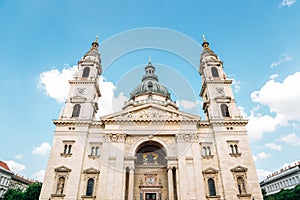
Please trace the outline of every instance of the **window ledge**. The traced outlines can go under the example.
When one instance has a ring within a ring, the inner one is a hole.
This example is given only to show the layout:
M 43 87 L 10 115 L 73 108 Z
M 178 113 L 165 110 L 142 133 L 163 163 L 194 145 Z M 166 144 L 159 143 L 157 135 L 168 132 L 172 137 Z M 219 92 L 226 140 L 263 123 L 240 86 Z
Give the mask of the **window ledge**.
M 241 153 L 230 153 L 229 155 L 232 157 L 241 157 Z
M 88 200 L 92 200 L 96 199 L 96 196 L 90 196 L 82 195 L 81 198 L 82 200 L 86 200 L 84 199 Z
M 202 155 L 201 157 L 204 159 L 211 159 L 215 156 L 213 155 Z
M 222 197 L 219 195 L 215 195 L 217 196 L 207 196 L 205 197 L 209 200 L 214 200 L 218 199 L 218 200 Z
M 61 198 L 65 197 L 65 194 L 51 194 L 52 199 L 54 196 L 54 198 L 57 197 L 61 197 Z
M 239 198 L 246 199 L 250 199 L 252 195 L 250 194 L 237 194 L 238 199 Z
M 66 154 L 67 153 L 62 153 L 60 154 L 61 156 L 66 158 L 67 157 L 71 157 L 72 155 L 72 153 Z
M 88 157 L 92 159 L 96 159 L 100 158 L 100 155 L 88 155 Z

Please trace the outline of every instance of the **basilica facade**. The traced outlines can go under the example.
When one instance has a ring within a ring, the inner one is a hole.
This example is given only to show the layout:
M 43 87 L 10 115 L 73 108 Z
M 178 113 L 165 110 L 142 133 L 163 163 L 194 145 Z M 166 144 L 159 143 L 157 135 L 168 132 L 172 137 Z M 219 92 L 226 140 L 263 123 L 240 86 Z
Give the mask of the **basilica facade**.
M 211 50 L 208 42 L 204 39 L 202 46 L 204 50 L 200 53 L 200 61 L 199 72 L 202 78 L 202 87 L 200 93 L 203 103 L 203 109 L 206 119 L 179 110 L 178 106 L 171 98 L 168 89 L 160 83 L 155 72 L 155 67 L 150 61 L 145 66 L 145 72 L 140 83 L 133 89 L 128 100 L 121 111 L 104 116 L 99 119 L 95 118 L 98 107 L 97 101 L 101 96 L 98 79 L 102 72 L 101 59 L 98 50 L 98 38 L 92 44 L 91 48 L 78 63 L 78 71 L 70 82 L 70 90 L 62 113 L 58 119 L 53 121 L 56 126 L 50 155 L 41 193 L 40 200 L 56 200 L 60 199 L 71 200 L 237 200 L 263 200 L 247 136 L 246 126 L 247 122 L 238 111 L 231 87 L 232 81 L 227 78 L 223 68 L 223 63 L 215 53 Z

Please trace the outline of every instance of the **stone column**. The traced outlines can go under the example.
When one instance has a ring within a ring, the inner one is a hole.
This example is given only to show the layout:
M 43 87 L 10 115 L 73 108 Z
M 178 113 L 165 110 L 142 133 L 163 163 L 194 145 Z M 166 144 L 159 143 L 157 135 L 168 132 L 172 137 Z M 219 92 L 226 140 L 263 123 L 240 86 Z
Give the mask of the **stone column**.
M 134 200 L 134 167 L 130 167 L 129 176 L 129 181 L 128 196 L 128 200 Z
M 177 196 L 177 200 L 180 200 L 181 199 L 180 196 L 179 179 L 179 173 L 177 165 L 175 169 L 176 169 L 176 182 Z
M 173 189 L 173 180 L 172 167 L 168 167 L 168 192 L 169 196 L 168 194 L 169 199 L 167 200 L 174 200 Z

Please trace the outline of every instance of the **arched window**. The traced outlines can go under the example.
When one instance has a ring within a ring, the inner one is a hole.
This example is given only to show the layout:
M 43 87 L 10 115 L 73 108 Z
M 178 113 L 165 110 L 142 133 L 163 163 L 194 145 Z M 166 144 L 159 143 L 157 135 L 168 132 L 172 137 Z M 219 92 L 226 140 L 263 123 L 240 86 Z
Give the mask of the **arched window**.
M 90 72 L 90 68 L 89 67 L 85 67 L 83 71 L 82 77 L 85 78 L 87 78 L 88 77 Z
M 64 154 L 67 154 L 68 145 L 66 144 L 64 147 Z
M 230 149 L 232 154 L 234 154 L 234 150 L 233 145 L 230 145 Z
M 95 147 L 92 147 L 91 151 L 91 155 L 94 155 L 95 153 Z
M 230 117 L 229 110 L 228 111 L 228 106 L 225 104 L 221 104 L 221 108 L 222 116 L 225 117 Z
M 234 145 L 234 153 L 237 154 L 238 154 L 238 146 L 236 145 Z
M 216 67 L 212 67 L 211 70 L 212 76 L 215 77 L 219 77 L 218 69 Z
M 93 196 L 94 184 L 94 180 L 95 179 L 92 178 L 88 179 L 86 191 L 86 196 Z
M 97 157 L 99 154 L 99 147 L 96 147 L 95 154 Z
M 202 155 L 205 156 L 206 156 L 206 147 L 203 147 L 202 150 Z
M 80 104 L 75 104 L 74 108 L 73 109 L 72 117 L 79 117 L 80 110 L 81 106 Z
M 68 148 L 68 154 L 71 154 L 72 145 L 69 145 Z
M 210 178 L 208 180 L 208 184 L 209 196 L 216 196 L 216 192 L 215 187 L 214 179 Z
M 210 147 L 207 147 L 207 155 L 211 155 L 211 151 Z
M 239 177 L 237 178 L 238 188 L 239 194 L 246 194 L 246 191 L 243 177 Z

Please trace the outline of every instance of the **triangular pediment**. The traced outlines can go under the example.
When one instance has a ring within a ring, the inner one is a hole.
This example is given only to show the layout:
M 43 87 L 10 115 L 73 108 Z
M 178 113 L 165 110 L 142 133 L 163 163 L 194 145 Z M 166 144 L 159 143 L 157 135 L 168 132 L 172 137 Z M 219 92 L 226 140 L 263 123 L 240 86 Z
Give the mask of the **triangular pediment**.
M 73 171 L 69 168 L 65 166 L 61 166 L 59 167 L 58 167 L 54 169 L 56 173 L 57 172 L 69 172 Z
M 233 172 L 246 172 L 247 170 L 248 169 L 244 167 L 239 165 L 240 166 L 235 167 L 230 170 Z
M 83 171 L 83 173 L 88 174 L 99 174 L 100 172 L 100 171 L 92 167 L 89 168 Z
M 202 171 L 203 174 L 217 174 L 218 172 L 218 170 L 210 167 Z
M 171 108 L 162 106 L 155 104 L 145 104 L 147 105 L 143 105 L 126 109 L 122 111 L 114 113 L 101 117 L 101 120 L 106 121 L 196 121 L 200 121 L 200 116 L 198 116 L 187 113 Z

